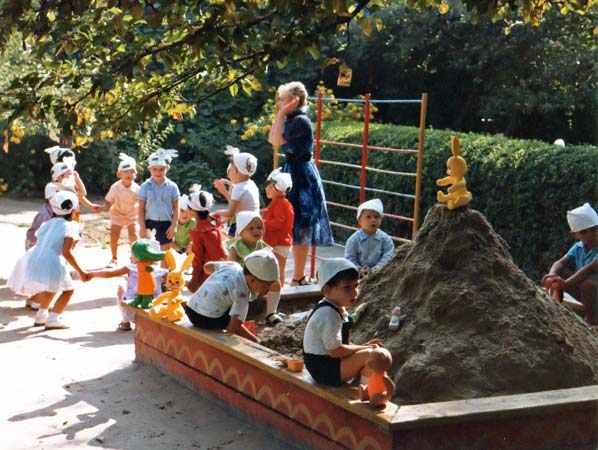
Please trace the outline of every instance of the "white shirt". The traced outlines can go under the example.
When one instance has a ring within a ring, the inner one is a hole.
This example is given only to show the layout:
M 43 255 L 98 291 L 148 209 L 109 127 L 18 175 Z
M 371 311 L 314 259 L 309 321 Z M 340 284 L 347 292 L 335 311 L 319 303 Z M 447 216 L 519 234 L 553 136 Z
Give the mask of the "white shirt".
M 242 266 L 235 262 L 229 261 L 224 261 L 220 262 L 214 262 L 215 270 L 205 281 L 197 291 L 189 298 L 187 306 L 196 312 L 206 317 L 213 318 L 222 317 L 230 308 L 229 315 L 238 319 L 244 321 L 247 315 L 249 303 L 253 298 L 243 272 Z
M 303 341 L 303 346 L 305 353 L 320 355 L 328 355 L 328 351 L 338 348 L 342 343 L 342 336 L 341 334 L 343 322 L 347 319 L 348 315 L 345 309 L 343 316 L 339 314 L 337 305 L 333 308 L 329 307 L 322 307 L 317 310 L 309 320 L 305 329 Z M 332 303 L 326 298 L 321 301 Z
M 235 184 L 231 192 L 231 200 L 235 200 L 239 201 L 237 212 L 246 211 L 254 211 L 259 213 L 260 206 L 259 199 L 259 189 L 252 179 Z

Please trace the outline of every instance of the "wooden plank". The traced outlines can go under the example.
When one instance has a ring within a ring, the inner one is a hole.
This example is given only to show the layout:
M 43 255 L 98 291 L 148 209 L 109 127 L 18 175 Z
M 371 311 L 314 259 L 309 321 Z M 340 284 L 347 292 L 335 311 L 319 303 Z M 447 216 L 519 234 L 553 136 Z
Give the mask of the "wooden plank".
M 306 285 L 302 286 L 286 286 L 282 288 L 281 295 L 281 299 L 286 300 L 286 299 L 303 298 L 309 298 L 322 297 L 321 291 L 318 285 Z

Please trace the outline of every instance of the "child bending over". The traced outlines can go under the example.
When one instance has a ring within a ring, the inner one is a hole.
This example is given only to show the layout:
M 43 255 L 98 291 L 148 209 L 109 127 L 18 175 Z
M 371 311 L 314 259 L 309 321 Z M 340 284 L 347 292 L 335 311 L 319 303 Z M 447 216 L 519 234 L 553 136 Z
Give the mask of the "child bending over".
M 598 257 L 598 213 L 586 202 L 585 204 L 573 210 L 567 212 L 567 220 L 573 237 L 578 240 L 561 259 L 557 260 L 552 266 L 548 274 L 543 277 L 543 283 L 548 279 L 559 286 L 584 305 L 586 322 L 592 325 L 598 325 L 598 275 L 595 268 Z
M 206 263 L 204 270 L 211 274 L 197 291 L 189 298 L 188 302 L 184 307 L 189 320 L 197 327 L 207 329 L 224 329 L 231 333 L 241 336 L 255 342 L 259 342 L 257 336 L 246 328 L 243 323 L 246 318 L 250 301 L 265 294 L 279 277 L 277 260 L 270 250 L 260 250 L 252 253 L 246 258 L 244 267 L 235 262 L 227 261 Z
M 382 202 L 378 199 L 373 199 L 363 203 L 358 207 L 357 218 L 360 229 L 350 236 L 346 243 L 344 256 L 358 268 L 360 277 L 365 276 L 370 270 L 379 268 L 387 262 L 392 256 L 394 249 L 394 244 L 389 235 L 380 229 L 383 216 L 383 207 Z
M 313 309 L 307 321 L 303 340 L 304 360 L 306 368 L 317 383 L 338 386 L 360 375 L 365 378 L 370 376 L 370 369 L 366 366 L 373 349 L 382 346 L 382 342 L 376 339 L 369 342 L 365 345 L 353 345 L 350 340 L 352 320 L 345 308 L 355 305 L 358 293 L 359 273 L 357 268 L 348 260 L 344 258 L 332 258 L 323 262 L 319 268 L 317 274 L 318 283 L 324 297 Z

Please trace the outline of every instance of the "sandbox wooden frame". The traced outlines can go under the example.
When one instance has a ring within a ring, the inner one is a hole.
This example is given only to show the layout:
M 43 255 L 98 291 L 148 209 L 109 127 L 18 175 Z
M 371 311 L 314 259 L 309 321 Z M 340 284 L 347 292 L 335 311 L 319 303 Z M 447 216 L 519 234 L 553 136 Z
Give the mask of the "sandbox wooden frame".
M 349 449 L 372 450 L 395 449 L 573 449 L 596 450 L 598 446 L 598 385 L 526 394 L 404 406 L 389 403 L 384 411 L 376 411 L 358 400 L 356 389 L 351 387 L 333 388 L 314 384 L 307 372 L 295 373 L 286 370 L 281 363 L 282 355 L 265 347 L 233 335 L 196 329 L 185 319 L 179 324 L 153 319 L 143 310 L 135 309 L 136 318 L 135 341 L 136 359 L 156 367 L 197 391 L 207 392 L 265 426 L 274 428 L 298 444 L 317 449 Z

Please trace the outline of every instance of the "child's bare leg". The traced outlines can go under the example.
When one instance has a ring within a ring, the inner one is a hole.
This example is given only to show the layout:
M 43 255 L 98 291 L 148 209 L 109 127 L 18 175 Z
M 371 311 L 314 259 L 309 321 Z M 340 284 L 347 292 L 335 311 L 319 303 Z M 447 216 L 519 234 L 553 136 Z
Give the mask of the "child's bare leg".
M 63 291 L 57 299 L 51 311 L 58 315 L 62 314 L 62 313 L 66 308 L 74 293 L 74 289 L 72 289 L 67 291 Z
M 54 292 L 50 292 L 47 291 L 36 294 L 36 296 L 40 304 L 40 309 L 49 309 L 51 303 L 53 298 L 56 293 Z
M 367 373 L 367 363 L 371 355 L 372 349 L 364 349 L 356 352 L 349 356 L 345 358 L 341 359 L 341 380 L 344 382 L 361 375 L 364 368 Z M 366 373 L 363 374 L 367 375 Z
M 305 269 L 309 248 L 307 245 L 294 245 L 292 249 L 294 260 L 294 271 L 293 280 L 301 280 L 305 275 Z
M 119 242 L 120 235 L 122 228 L 120 225 L 116 225 L 112 224 L 110 228 L 110 247 L 113 261 L 117 259 L 118 240 Z
M 598 306 L 598 283 L 588 279 L 579 284 L 579 298 L 585 309 L 585 320 L 591 325 L 598 325 L 598 311 L 597 313 Z
M 274 254 L 278 262 L 280 273 L 279 281 L 281 287 L 284 286 L 285 282 L 285 270 L 286 262 L 287 258 L 275 252 Z
M 131 223 L 133 224 L 129 224 L 127 228 L 129 241 L 131 244 L 138 240 L 139 239 L 138 232 L 138 227 L 137 223 Z

